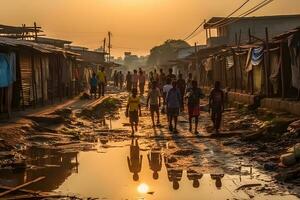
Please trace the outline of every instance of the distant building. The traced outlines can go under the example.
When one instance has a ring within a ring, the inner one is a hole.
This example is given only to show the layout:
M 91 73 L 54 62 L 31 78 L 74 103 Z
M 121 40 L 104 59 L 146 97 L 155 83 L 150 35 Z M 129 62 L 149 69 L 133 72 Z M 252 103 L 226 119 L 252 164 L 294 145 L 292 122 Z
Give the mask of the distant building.
M 102 52 L 92 51 L 91 52 L 88 48 L 79 46 L 74 46 L 68 45 L 67 48 L 70 51 L 77 53 L 81 55 L 79 58 L 84 61 L 90 63 L 92 63 L 96 65 L 100 65 L 105 63 L 105 57 L 106 53 Z
M 69 45 L 73 42 L 71 41 L 58 39 L 52 38 L 41 37 L 37 37 L 35 41 L 35 42 L 43 44 L 47 44 L 55 46 L 62 48 L 66 47 L 65 46 L 65 45 Z
M 230 45 L 234 44 L 239 37 L 239 34 L 241 30 L 241 43 L 248 41 L 249 37 L 248 31 L 250 30 L 251 34 L 259 38 L 264 39 L 266 38 L 265 28 L 268 28 L 269 36 L 270 38 L 275 36 L 287 30 L 295 28 L 300 26 L 300 15 L 280 15 L 276 16 L 270 16 L 248 17 L 240 18 L 232 17 L 227 19 L 223 17 L 213 17 L 203 25 L 205 30 L 206 28 L 207 42 L 208 47 L 213 47 L 227 44 Z M 212 36 L 212 31 L 217 34 Z

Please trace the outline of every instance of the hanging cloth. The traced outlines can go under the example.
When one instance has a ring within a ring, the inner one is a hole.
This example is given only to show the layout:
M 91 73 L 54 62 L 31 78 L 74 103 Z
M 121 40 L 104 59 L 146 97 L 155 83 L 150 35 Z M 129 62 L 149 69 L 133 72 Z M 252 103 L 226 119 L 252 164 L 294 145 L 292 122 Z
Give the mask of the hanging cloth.
M 229 69 L 233 67 L 234 65 L 234 60 L 233 56 L 230 56 L 226 57 L 226 69 Z
M 7 54 L 0 53 L 0 88 L 4 87 L 8 87 L 12 82 L 12 78 L 11 71 L 9 63 L 9 59 Z
M 17 78 L 16 77 L 16 54 L 13 52 L 12 51 L 9 55 L 9 63 L 11 71 L 11 76 L 12 76 L 11 78 L 12 82 L 15 82 Z
M 271 73 L 269 79 L 272 85 L 273 90 L 274 94 L 278 94 L 279 89 L 280 73 L 280 62 L 279 55 L 278 51 L 274 51 L 270 53 L 270 63 Z
M 246 72 L 249 72 L 253 70 L 252 61 L 251 63 L 252 52 L 252 48 L 250 48 L 248 52 L 246 64 L 245 69 Z
M 213 62 L 213 58 L 211 57 L 206 59 L 205 59 L 203 63 L 202 63 L 206 71 L 211 71 L 212 69 Z
M 291 63 L 292 79 L 292 86 L 295 88 L 300 89 L 300 37 L 300 33 L 298 33 L 291 36 L 288 41 L 288 44 L 290 52 Z
M 263 59 L 264 52 L 264 48 L 262 47 L 256 47 L 258 48 L 254 48 L 252 51 L 252 55 L 251 60 L 252 65 L 256 66 L 260 64 Z

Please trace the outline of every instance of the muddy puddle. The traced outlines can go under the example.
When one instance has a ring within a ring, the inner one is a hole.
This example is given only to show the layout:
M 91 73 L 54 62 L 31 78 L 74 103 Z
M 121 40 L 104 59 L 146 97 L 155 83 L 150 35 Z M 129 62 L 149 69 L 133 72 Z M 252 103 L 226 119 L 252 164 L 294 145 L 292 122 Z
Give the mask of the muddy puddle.
M 24 171 L 0 170 L 0 184 L 11 186 L 15 186 L 44 175 L 46 179 L 38 183 L 31 185 L 28 189 L 43 191 L 54 191 L 66 195 L 76 195 L 83 198 L 92 197 L 102 199 L 182 199 L 247 199 L 251 198 L 256 199 L 276 199 L 280 200 L 291 199 L 299 199 L 291 195 L 282 188 L 273 185 L 271 177 L 254 168 L 246 166 L 242 167 L 240 173 L 230 174 L 216 174 L 202 173 L 198 169 L 184 168 L 176 168 L 170 167 L 169 162 L 164 153 L 164 147 L 159 149 L 149 149 L 148 141 L 136 141 L 112 142 L 101 140 L 100 139 L 93 150 L 75 152 L 34 148 L 28 149 L 26 153 L 28 160 L 29 168 Z M 254 184 L 255 188 L 242 188 L 248 184 Z

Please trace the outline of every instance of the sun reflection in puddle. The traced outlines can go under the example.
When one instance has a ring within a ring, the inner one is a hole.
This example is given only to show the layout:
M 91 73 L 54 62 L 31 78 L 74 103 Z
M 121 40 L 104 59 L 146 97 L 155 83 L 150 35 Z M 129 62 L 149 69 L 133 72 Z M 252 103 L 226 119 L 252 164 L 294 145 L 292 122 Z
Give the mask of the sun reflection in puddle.
M 147 184 L 143 183 L 142 183 L 137 187 L 137 191 L 142 194 L 147 194 L 149 191 L 149 186 Z

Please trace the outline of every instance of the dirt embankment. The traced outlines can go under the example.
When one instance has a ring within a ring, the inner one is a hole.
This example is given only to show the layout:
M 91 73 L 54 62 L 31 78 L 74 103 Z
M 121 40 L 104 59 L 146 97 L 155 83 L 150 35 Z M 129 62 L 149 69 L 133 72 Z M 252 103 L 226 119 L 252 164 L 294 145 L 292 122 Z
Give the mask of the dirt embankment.
M 224 113 L 224 124 L 223 124 L 225 131 L 230 131 L 239 130 L 242 134 L 238 137 L 232 138 L 228 141 L 224 142 L 224 145 L 236 147 L 240 149 L 240 156 L 245 156 L 250 157 L 251 160 L 260 163 L 265 170 L 276 172 L 279 175 L 275 176 L 280 180 L 300 183 L 300 159 L 294 158 L 292 154 L 287 163 L 282 162 L 282 154 L 291 153 L 291 151 L 300 141 L 300 124 L 299 117 L 285 113 L 273 112 L 260 108 L 256 110 L 249 110 L 245 108 L 239 109 L 230 109 Z

